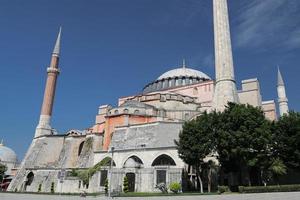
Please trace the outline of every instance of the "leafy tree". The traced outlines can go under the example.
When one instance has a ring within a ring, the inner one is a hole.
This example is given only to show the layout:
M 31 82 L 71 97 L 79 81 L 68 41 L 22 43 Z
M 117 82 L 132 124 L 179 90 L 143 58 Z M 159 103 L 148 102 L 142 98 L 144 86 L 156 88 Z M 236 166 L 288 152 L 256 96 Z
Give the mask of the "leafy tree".
M 283 115 L 285 116 L 280 117 L 277 123 L 275 123 L 275 142 L 276 140 L 275 147 L 276 153 L 288 167 L 295 169 L 300 169 L 300 113 L 291 111 L 288 115 Z
M 6 171 L 7 171 L 7 166 L 3 164 L 0 163 L 0 183 L 2 181 Z
M 197 179 L 200 184 L 200 190 L 203 194 L 203 186 L 201 176 L 201 167 L 203 163 L 203 159 L 208 155 L 212 153 L 214 149 L 214 134 L 215 130 L 213 125 L 216 123 L 216 119 L 217 113 L 207 114 L 205 111 L 202 115 L 193 120 L 186 122 L 183 126 L 183 130 L 180 132 L 178 141 L 175 140 L 175 143 L 177 146 L 179 157 L 184 160 L 184 162 L 192 166 L 196 169 L 196 173 Z
M 272 162 L 270 168 L 269 166 L 269 170 L 272 174 L 274 179 L 279 186 L 279 181 L 278 179 L 280 175 L 283 175 L 287 173 L 287 171 L 286 167 L 282 161 L 278 158 L 274 159 L 272 159 Z
M 244 185 L 247 184 L 251 185 L 251 180 L 249 176 L 249 171 L 256 168 L 259 172 L 260 167 L 263 166 L 271 153 L 269 148 L 272 140 L 271 127 L 271 122 L 266 119 L 263 112 L 260 108 L 242 104 L 228 103 L 228 104 L 224 112 L 220 114 L 220 118 L 215 137 L 216 139 L 216 148 L 219 161 L 225 173 L 230 173 L 235 177 L 238 182 L 231 180 L 230 185 L 236 186 L 240 184 Z
M 125 174 L 123 181 L 123 190 L 126 194 L 129 190 L 128 185 L 128 178 Z

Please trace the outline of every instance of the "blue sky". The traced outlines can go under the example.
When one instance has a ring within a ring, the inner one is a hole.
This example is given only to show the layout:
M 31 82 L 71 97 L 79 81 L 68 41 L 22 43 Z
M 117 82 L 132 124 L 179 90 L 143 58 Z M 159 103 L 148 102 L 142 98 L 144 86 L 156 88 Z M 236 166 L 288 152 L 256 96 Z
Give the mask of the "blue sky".
M 46 76 L 46 71 L 59 27 L 63 26 L 60 67 L 61 71 L 58 82 L 52 124 L 60 133 L 72 129 L 83 129 L 93 125 L 98 106 L 104 104 L 116 105 L 118 97 L 139 93 L 146 84 L 155 79 L 164 72 L 180 65 L 182 59 L 185 58 L 188 66 L 202 71 L 214 78 L 212 11 L 212 0 L 206 0 L 92 0 L 88 1 L 80 0 L 26 0 L 1 0 L 0 5 L 0 138 L 3 138 L 6 145 L 14 149 L 21 160 L 33 137 L 39 116 Z M 284 79 L 291 109 L 300 111 L 300 89 L 299 85 L 300 63 L 300 0 L 229 0 L 230 20 L 236 78 L 240 89 L 240 80 L 256 77 L 260 80 L 263 100 L 277 99 L 276 88 L 276 66 L 279 65 Z

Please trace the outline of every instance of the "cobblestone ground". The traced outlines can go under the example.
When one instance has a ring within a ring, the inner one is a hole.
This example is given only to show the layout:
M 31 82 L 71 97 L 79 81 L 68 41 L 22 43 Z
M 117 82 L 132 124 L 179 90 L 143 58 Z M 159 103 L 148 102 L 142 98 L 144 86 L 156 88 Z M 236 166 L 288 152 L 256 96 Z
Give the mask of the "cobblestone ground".
M 182 200 L 238 200 L 300 200 L 300 192 L 288 192 L 284 193 L 271 193 L 249 194 L 238 194 L 216 195 L 212 195 L 190 196 L 182 196 L 162 197 L 127 197 L 113 198 L 116 200 Z M 0 200 L 76 200 L 91 199 L 108 200 L 109 198 L 103 196 L 93 197 L 86 197 L 86 198 L 74 196 L 67 196 L 45 195 L 20 194 L 0 193 Z

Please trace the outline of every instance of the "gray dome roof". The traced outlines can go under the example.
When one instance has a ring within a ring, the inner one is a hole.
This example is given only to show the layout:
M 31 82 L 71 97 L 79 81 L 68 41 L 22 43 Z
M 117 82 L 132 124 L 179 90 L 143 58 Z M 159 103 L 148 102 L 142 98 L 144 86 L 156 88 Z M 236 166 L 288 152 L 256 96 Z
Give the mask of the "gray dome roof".
M 204 73 L 200 71 L 189 68 L 181 67 L 182 68 L 178 68 L 171 70 L 167 71 L 157 78 L 157 80 L 166 79 L 176 77 L 181 77 L 179 76 L 186 77 L 195 77 L 207 79 L 211 80 L 211 78 L 207 75 Z
M 11 149 L 5 146 L 1 143 L 0 146 L 0 161 L 6 162 L 10 162 L 15 163 L 17 162 L 17 156 L 15 152 Z
M 182 67 L 167 71 L 160 76 L 154 81 L 146 85 L 143 89 L 143 93 L 147 93 L 159 91 L 176 87 L 179 87 L 193 84 L 201 82 L 206 81 L 212 80 L 209 76 L 202 72 L 194 69 L 188 68 L 186 66 L 184 62 Z

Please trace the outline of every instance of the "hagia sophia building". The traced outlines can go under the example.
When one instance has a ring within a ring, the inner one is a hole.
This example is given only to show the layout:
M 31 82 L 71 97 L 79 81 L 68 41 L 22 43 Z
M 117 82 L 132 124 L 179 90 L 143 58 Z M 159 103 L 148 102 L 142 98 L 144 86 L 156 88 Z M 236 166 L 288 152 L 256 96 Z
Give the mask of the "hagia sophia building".
M 118 98 L 118 107 L 107 105 L 99 106 L 98 113 L 95 117 L 95 124 L 86 130 L 71 130 L 63 134 L 59 134 L 51 127 L 51 119 L 55 96 L 56 82 L 60 72 L 59 68 L 61 31 L 60 29 L 52 55 L 50 65 L 47 69 L 47 79 L 40 117 L 33 140 L 8 189 L 12 191 L 30 191 L 37 192 L 40 184 L 43 192 L 49 192 L 53 183 L 56 191 L 69 192 L 75 193 L 84 190 L 88 192 L 103 192 L 106 178 L 114 190 L 122 189 L 124 176 L 128 177 L 130 191 L 143 192 L 157 192 L 156 184 L 163 183 L 169 184 L 174 182 L 183 183 L 183 174 L 196 185 L 194 170 L 179 158 L 174 140 L 177 140 L 183 124 L 186 120 L 191 120 L 205 111 L 209 112 L 213 110 L 222 111 L 228 102 L 233 102 L 261 107 L 268 119 L 273 120 L 277 119 L 276 104 L 274 100 L 263 100 L 258 79 L 254 78 L 241 81 L 241 90 L 237 90 L 234 73 L 230 34 L 227 0 L 213 0 L 214 34 L 215 62 L 215 79 L 191 66 L 187 66 L 183 60 L 182 65 L 164 73 L 143 87 L 142 93 L 136 95 Z M 79 178 L 66 175 L 62 179 L 57 176 L 63 173 L 69 174 L 72 169 L 85 169 L 91 167 L 107 158 L 113 159 L 112 166 L 105 166 L 91 177 L 88 184 L 84 184 Z M 280 116 L 288 112 L 288 104 L 283 79 L 278 69 L 278 81 L 277 85 L 278 97 L 278 104 Z M 215 159 L 212 155 L 206 159 Z

